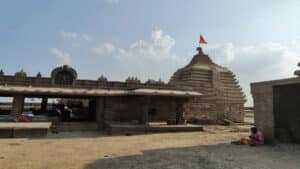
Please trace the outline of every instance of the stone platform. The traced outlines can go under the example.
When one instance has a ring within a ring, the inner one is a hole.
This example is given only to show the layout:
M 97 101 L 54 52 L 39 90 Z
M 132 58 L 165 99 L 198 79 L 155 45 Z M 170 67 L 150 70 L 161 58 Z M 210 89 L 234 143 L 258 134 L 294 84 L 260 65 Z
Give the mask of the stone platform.
M 203 126 L 199 125 L 189 125 L 191 124 L 183 125 L 174 125 L 158 124 L 142 125 L 122 124 L 108 124 L 107 130 L 109 134 L 114 134 L 141 133 L 154 133 L 173 132 L 188 132 L 203 131 Z
M 60 127 L 59 130 L 59 132 L 71 132 L 82 131 L 80 132 L 89 131 L 97 131 L 98 129 L 97 123 L 95 122 L 63 122 Z
M 48 131 L 51 125 L 51 123 L 49 122 L 45 122 L 41 123 L 37 122 L 27 123 L 6 122 L 2 122 L 1 124 L 0 122 L 0 138 L 17 138 L 36 137 L 43 137 L 47 136 Z

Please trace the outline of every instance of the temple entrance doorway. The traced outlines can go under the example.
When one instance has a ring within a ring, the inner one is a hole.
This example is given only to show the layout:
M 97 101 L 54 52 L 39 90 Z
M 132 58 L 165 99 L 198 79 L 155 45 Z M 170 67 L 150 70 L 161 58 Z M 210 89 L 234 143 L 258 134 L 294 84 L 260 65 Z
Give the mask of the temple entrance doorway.
M 275 138 L 282 142 L 295 142 L 300 143 L 300 112 L 299 114 L 300 108 L 300 84 L 290 84 L 292 85 L 287 85 L 275 86 L 273 87 L 274 117 L 274 124 Z

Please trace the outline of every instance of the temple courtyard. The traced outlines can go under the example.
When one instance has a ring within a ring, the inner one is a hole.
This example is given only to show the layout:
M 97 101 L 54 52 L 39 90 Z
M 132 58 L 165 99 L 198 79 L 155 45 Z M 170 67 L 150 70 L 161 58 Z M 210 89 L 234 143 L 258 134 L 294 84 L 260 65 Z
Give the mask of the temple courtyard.
M 211 126 L 205 126 L 203 132 L 168 133 L 158 134 L 154 134 L 111 136 L 104 135 L 96 132 L 73 132 L 54 134 L 50 134 L 45 138 L 0 139 L 0 169 L 185 169 L 189 168 L 214 169 L 284 169 L 296 169 L 300 168 L 300 146 L 291 144 L 287 145 L 281 144 L 258 147 L 243 146 L 230 144 L 230 142 L 249 135 L 245 127 Z

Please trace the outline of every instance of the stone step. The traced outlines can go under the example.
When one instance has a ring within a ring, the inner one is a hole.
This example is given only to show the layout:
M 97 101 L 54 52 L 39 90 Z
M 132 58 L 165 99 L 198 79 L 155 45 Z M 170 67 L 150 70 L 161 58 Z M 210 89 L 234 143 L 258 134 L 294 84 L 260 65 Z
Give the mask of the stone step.
M 99 128 L 98 127 L 96 122 L 63 122 L 59 128 L 59 131 L 61 132 L 65 132 L 82 131 L 95 131 Z

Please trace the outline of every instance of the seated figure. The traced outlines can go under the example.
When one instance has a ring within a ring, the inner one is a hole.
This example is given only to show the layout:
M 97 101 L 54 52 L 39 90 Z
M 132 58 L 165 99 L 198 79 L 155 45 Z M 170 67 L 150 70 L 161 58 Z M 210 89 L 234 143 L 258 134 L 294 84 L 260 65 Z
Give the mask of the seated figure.
M 251 136 L 250 134 L 249 138 L 243 138 L 239 141 L 231 142 L 234 144 L 250 145 L 252 146 L 263 145 L 264 143 L 264 137 L 261 131 L 257 131 L 259 130 L 255 127 L 252 127 L 251 130 Z
M 251 130 L 251 135 L 249 136 L 250 140 L 250 145 L 256 146 L 257 145 L 263 145 L 264 143 L 264 137 L 261 131 L 257 131 L 259 130 L 255 127 L 252 127 Z

